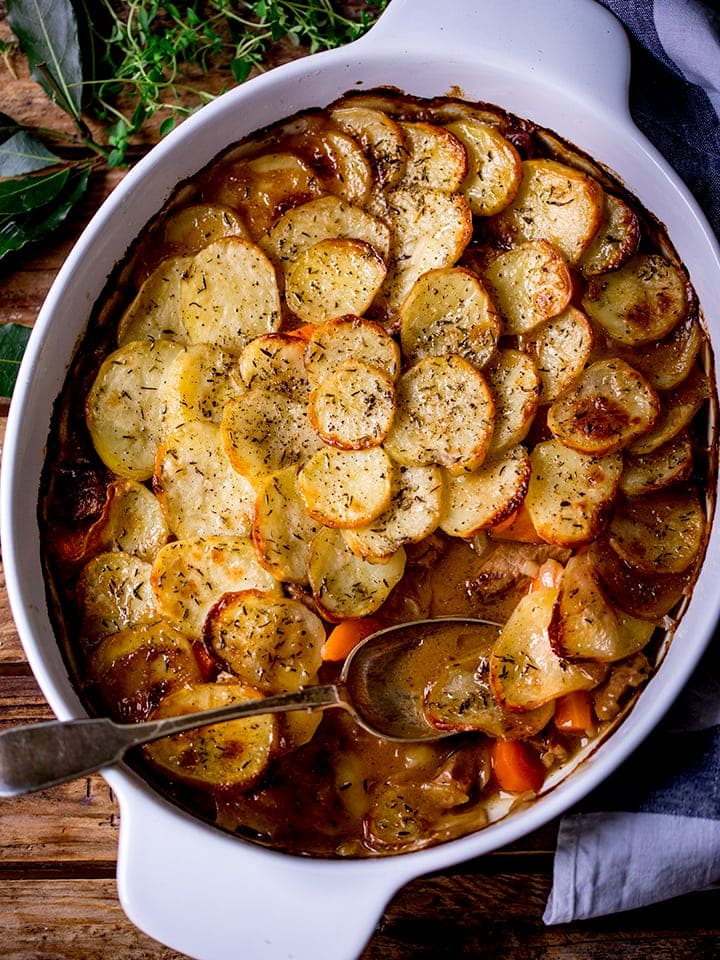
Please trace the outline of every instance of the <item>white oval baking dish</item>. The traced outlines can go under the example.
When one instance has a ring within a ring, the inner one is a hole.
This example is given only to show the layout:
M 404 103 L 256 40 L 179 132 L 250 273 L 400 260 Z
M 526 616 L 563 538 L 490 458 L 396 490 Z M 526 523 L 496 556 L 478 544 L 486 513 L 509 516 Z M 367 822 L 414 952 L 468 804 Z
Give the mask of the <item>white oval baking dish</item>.
M 10 602 L 31 666 L 52 708 L 63 720 L 84 715 L 52 632 L 45 600 L 37 519 L 37 490 L 53 405 L 93 305 L 112 270 L 149 217 L 159 209 L 177 182 L 198 170 L 228 144 L 262 126 L 311 106 L 323 106 L 350 89 L 392 85 L 420 97 L 452 93 L 497 104 L 557 131 L 611 169 L 665 223 L 699 295 L 712 340 L 720 346 L 720 258 L 716 240 L 693 199 L 666 162 L 633 125 L 627 107 L 630 50 L 622 27 L 603 7 L 590 0 L 395 0 L 367 36 L 344 48 L 297 61 L 258 77 L 209 105 L 171 134 L 128 174 L 92 220 L 59 273 L 34 328 L 12 402 L 5 443 L 1 497 L 3 554 Z M 409 879 L 500 848 L 561 813 L 605 778 L 648 734 L 684 685 L 713 632 L 720 606 L 720 530 L 715 526 L 691 603 L 661 668 L 625 723 L 566 780 L 526 809 L 474 835 L 413 854 L 366 861 L 330 861 L 299 858 L 264 850 L 204 825 L 168 804 L 128 769 L 109 769 L 105 775 L 119 798 L 121 819 L 118 877 L 121 902 L 130 919 L 154 938 L 199 960 L 227 960 L 241 955 L 256 960 L 350 960 L 361 952 L 390 896 Z

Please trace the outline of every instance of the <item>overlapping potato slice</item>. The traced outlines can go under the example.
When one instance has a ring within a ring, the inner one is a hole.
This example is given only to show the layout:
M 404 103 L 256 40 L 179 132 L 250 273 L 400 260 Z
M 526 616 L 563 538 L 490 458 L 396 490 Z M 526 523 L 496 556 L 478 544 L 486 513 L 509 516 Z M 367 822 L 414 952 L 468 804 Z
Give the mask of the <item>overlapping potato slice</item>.
M 153 479 L 153 485 L 167 519 L 168 527 L 179 540 L 194 537 L 230 535 L 247 536 L 250 532 L 255 493 L 249 481 L 234 469 L 224 450 L 220 425 L 207 421 L 188 421 L 169 434 L 159 447 Z
M 392 475 L 392 497 L 388 508 L 375 520 L 367 526 L 344 530 L 345 541 L 356 556 L 375 562 L 388 561 L 403 544 L 419 542 L 435 530 L 440 520 L 442 505 L 443 478 L 441 468 L 434 466 L 402 466 L 394 465 Z
M 82 612 L 81 634 L 86 644 L 92 646 L 105 635 L 117 632 L 130 625 L 149 621 L 157 618 L 150 578 L 152 566 L 147 562 L 122 550 L 99 553 L 84 566 L 78 582 L 78 595 Z
M 205 627 L 204 638 L 209 648 L 224 668 L 266 694 L 296 691 L 305 685 L 316 683 L 321 660 L 321 649 L 325 639 L 325 629 L 319 617 L 298 600 L 269 596 L 254 589 L 225 595 L 210 612 Z
M 297 487 L 298 466 L 292 466 L 271 475 L 260 485 L 255 505 L 252 529 L 252 537 L 258 559 L 261 565 L 277 579 L 293 583 L 307 583 L 310 544 L 320 525 L 310 517 Z
M 304 356 L 305 367 L 311 387 L 316 387 L 339 367 L 344 362 L 350 360 L 361 360 L 386 372 L 394 381 L 400 369 L 400 351 L 396 342 L 379 324 L 356 316 L 349 316 L 326 322 L 316 327 L 308 341 Z
M 618 555 L 629 564 L 645 573 L 676 574 L 683 572 L 693 565 L 699 555 L 705 535 L 705 514 L 695 491 L 661 491 L 638 498 L 626 498 L 617 504 L 609 528 L 609 542 Z
M 644 375 L 655 389 L 664 391 L 676 388 L 691 373 L 703 342 L 703 335 L 697 317 L 689 316 L 676 327 L 667 338 L 638 347 L 618 349 L 618 354 Z
M 262 775 L 276 750 L 278 735 L 277 719 L 272 715 L 265 714 L 205 726 L 155 741 L 143 748 L 149 759 L 166 774 L 178 781 L 202 788 L 248 788 Z M 257 689 L 243 683 L 228 681 L 196 684 L 174 691 L 162 699 L 152 716 L 156 719 L 207 710 L 258 699 L 261 695 Z
M 595 179 L 572 167 L 551 159 L 531 159 L 522 162 L 523 174 L 520 185 L 512 202 L 491 220 L 491 228 L 501 242 L 509 246 L 528 241 L 543 239 L 551 243 L 569 263 L 577 263 L 595 236 L 602 223 L 604 204 L 604 191 Z
M 400 121 L 398 125 L 402 131 L 407 152 L 407 157 L 403 174 L 403 184 L 408 185 L 415 184 L 438 189 L 451 193 L 459 189 L 468 171 L 468 159 L 466 150 L 461 141 L 447 128 L 420 121 Z
M 164 401 L 166 406 L 164 418 L 168 431 L 188 421 L 204 420 L 217 423 L 221 421 L 225 403 L 239 392 L 237 364 L 237 357 L 211 344 L 191 344 L 178 354 L 168 369 L 162 391 Z
M 387 271 L 384 263 L 373 247 L 363 241 L 349 238 L 333 238 L 321 241 L 301 253 L 288 269 L 285 284 L 285 302 L 289 309 L 304 322 L 319 323 L 349 314 L 364 315 L 381 287 Z
M 660 412 L 660 402 L 656 393 L 644 377 L 619 357 L 595 362 L 583 372 L 574 386 L 553 402 L 548 411 L 547 424 L 553 435 L 565 445 L 584 452 L 599 455 L 612 453 L 629 445 L 652 428 Z
M 710 381 L 704 370 L 696 364 L 686 379 L 673 390 L 660 395 L 661 406 L 659 415 L 652 429 L 633 442 L 629 449 L 633 455 L 645 455 L 657 449 L 671 440 L 686 429 L 711 393 Z
M 582 303 L 589 316 L 604 328 L 612 338 L 622 344 L 639 345 L 664 338 L 687 316 L 689 308 L 687 279 L 678 267 L 661 255 L 641 253 L 634 256 L 617 270 L 590 278 Z
M 580 259 L 579 268 L 585 276 L 592 276 L 617 269 L 635 253 L 639 245 L 641 234 L 637 215 L 623 200 L 611 194 L 604 193 L 603 219 L 600 228 Z
M 318 386 L 310 394 L 308 416 L 314 428 L 326 443 L 343 449 L 357 450 L 380 445 L 387 435 L 395 412 L 393 379 L 381 369 L 360 360 L 346 360 Z
M 249 237 L 248 229 L 243 221 L 234 210 L 222 205 L 200 203 L 181 207 L 169 215 L 163 224 L 162 235 L 163 242 L 185 256 L 191 256 L 210 243 L 227 236 Z
M 475 471 L 445 478 L 440 526 L 448 535 L 466 538 L 471 537 L 480 530 L 489 528 L 505 520 L 519 507 L 527 491 L 530 473 L 530 462 L 528 454 L 520 444 L 497 457 L 489 458 Z
M 411 362 L 424 357 L 458 353 L 479 368 L 483 368 L 495 351 L 501 329 L 500 319 L 489 295 L 475 274 L 463 267 L 443 267 L 426 272 L 414 283 L 399 309 L 400 335 L 403 355 Z
M 280 596 L 280 585 L 258 562 L 252 542 L 248 537 L 233 536 L 197 537 L 174 541 L 164 546 L 157 555 L 151 569 L 150 580 L 157 610 L 166 618 L 194 637 L 201 635 L 205 619 L 211 607 L 225 593 L 254 589 Z
M 619 452 L 598 457 L 565 446 L 557 440 L 552 439 L 536 444 L 530 455 L 532 472 L 525 501 L 535 530 L 546 542 L 564 546 L 574 546 L 591 541 L 601 533 L 607 522 L 618 486 L 622 469 L 622 458 Z
M 351 203 L 362 207 L 366 203 L 372 183 L 372 170 L 361 146 L 356 139 L 329 121 L 327 116 L 319 112 L 305 114 L 288 124 L 281 141 L 284 147 L 300 155 L 313 169 L 324 191 L 338 196 Z
M 183 347 L 178 343 L 168 340 L 139 340 L 128 342 L 109 355 L 103 362 L 87 398 L 86 409 L 86 422 L 96 451 L 104 463 L 119 477 L 141 481 L 152 476 L 155 454 L 165 431 L 163 389 L 170 366 Z
M 542 587 L 521 598 L 502 630 L 490 657 L 490 683 L 496 698 L 505 709 L 512 711 L 533 710 L 572 691 L 593 689 L 602 678 L 606 668 L 599 663 L 571 661 L 558 657 L 552 647 L 551 639 L 560 591 L 553 587 Z
M 399 379 L 396 392 L 396 413 L 384 446 L 395 461 L 408 466 L 437 463 L 453 474 L 476 469 L 483 461 L 495 424 L 495 401 L 484 377 L 473 365 L 458 355 L 422 358 Z
M 525 342 L 526 348 L 535 359 L 541 379 L 540 403 L 550 403 L 578 379 L 589 360 L 594 346 L 594 336 L 591 324 L 585 314 L 570 305 L 565 311 L 535 327 Z
M 496 457 L 525 439 L 537 411 L 540 389 L 540 378 L 535 362 L 526 354 L 516 349 L 505 349 L 498 353 L 484 371 L 486 379 L 494 397 L 496 409 L 494 430 L 487 452 L 487 457 Z
M 387 598 L 393 588 L 402 578 L 405 568 L 406 556 L 402 546 L 387 562 L 373 562 L 356 556 L 344 541 L 344 531 L 323 526 L 313 539 L 310 550 L 309 569 L 309 578 L 315 600 L 321 613 L 330 621 L 364 617 L 377 611 Z
M 485 270 L 484 279 L 503 318 L 505 333 L 516 335 L 528 333 L 540 323 L 563 312 L 569 304 L 572 291 L 572 282 L 566 262 L 546 240 L 535 240 L 522 243 L 495 257 Z
M 468 171 L 459 188 L 468 201 L 474 214 L 480 216 L 491 216 L 500 212 L 514 199 L 522 178 L 522 163 L 516 148 L 492 125 L 470 117 L 447 123 L 447 128 L 458 138 L 465 148 L 468 162 Z
M 209 343 L 227 351 L 238 352 L 256 336 L 279 329 L 281 320 L 279 291 L 274 267 L 262 250 L 254 244 L 238 237 L 226 237 L 210 244 L 199 251 L 192 260 L 181 281 L 182 320 L 192 343 Z
M 93 526 L 90 536 L 102 552 L 119 550 L 151 562 L 159 549 L 168 540 L 169 530 L 159 501 L 147 487 L 137 481 L 117 479 L 108 486 L 105 505 L 102 515 Z
M 180 343 L 189 343 L 189 337 L 182 319 L 181 294 L 181 281 L 189 266 L 190 258 L 186 256 L 176 256 L 163 259 L 143 283 L 135 297 L 122 315 L 118 327 L 117 340 L 119 347 L 135 340 L 149 339 L 156 340 L 174 340 Z
M 620 481 L 620 491 L 629 496 L 641 496 L 652 491 L 658 490 L 685 479 L 690 475 L 693 467 L 693 458 L 692 445 L 687 434 L 683 433 L 645 455 L 625 455 L 624 466 Z
M 239 359 L 239 370 L 242 381 L 248 389 L 263 389 L 273 394 L 281 396 L 300 403 L 307 403 L 309 387 L 304 361 L 305 342 L 300 338 L 284 333 L 275 333 L 260 336 L 251 341 L 244 349 Z
M 346 450 L 324 447 L 307 460 L 298 473 L 297 484 L 308 513 L 314 520 L 331 527 L 353 528 L 368 525 L 389 507 L 392 491 L 392 467 L 389 457 L 382 448 L 377 446 L 366 449 Z
M 389 116 L 381 110 L 351 103 L 334 108 L 330 114 L 332 121 L 361 144 L 369 160 L 377 181 L 381 187 L 391 187 L 397 183 L 403 175 L 407 156 L 404 134 L 399 125 Z

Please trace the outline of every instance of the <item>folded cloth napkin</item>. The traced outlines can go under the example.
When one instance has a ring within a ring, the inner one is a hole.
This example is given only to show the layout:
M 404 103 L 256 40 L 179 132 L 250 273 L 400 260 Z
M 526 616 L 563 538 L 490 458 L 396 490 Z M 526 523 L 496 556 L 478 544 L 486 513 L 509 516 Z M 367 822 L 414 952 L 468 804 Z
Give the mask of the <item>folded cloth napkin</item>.
M 698 670 L 658 729 L 607 782 L 561 820 L 554 864 L 553 885 L 543 919 L 548 925 L 599 916 L 654 903 L 720 882 L 720 634 L 718 630 Z M 720 237 L 720 17 L 716 0 L 599 0 L 624 22 L 632 40 L 631 110 L 636 123 L 666 157 L 696 196 L 716 234 Z

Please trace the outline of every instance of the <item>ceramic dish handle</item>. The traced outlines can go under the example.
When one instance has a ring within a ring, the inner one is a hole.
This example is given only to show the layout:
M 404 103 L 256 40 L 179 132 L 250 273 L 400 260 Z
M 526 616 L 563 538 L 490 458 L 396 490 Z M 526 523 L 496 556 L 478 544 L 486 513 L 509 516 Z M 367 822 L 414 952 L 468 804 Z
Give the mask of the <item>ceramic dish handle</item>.
M 445 57 L 447 62 L 473 60 L 499 71 L 520 68 L 528 72 L 530 86 L 534 80 L 558 88 L 565 94 L 603 106 L 624 116 L 628 114 L 627 97 L 630 72 L 629 44 L 623 27 L 611 13 L 594 0 L 428 0 L 393 0 L 376 25 L 362 40 L 374 53 L 415 54 L 427 50 L 429 58 Z

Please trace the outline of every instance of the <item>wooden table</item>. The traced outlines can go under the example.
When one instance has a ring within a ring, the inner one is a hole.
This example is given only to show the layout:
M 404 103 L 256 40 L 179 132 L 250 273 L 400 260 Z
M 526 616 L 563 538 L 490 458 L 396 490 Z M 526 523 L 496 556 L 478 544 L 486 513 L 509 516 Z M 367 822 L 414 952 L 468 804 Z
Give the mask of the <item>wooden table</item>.
M 654 907 L 600 920 L 546 928 L 541 918 L 551 884 L 552 861 L 557 825 L 552 824 L 509 848 L 410 883 L 392 899 L 363 955 L 361 960 L 407 960 L 480 957 L 507 960 L 589 960 L 622 957 L 626 960 L 700 960 L 720 957 L 720 890 L 694 894 Z M 120 811 L 110 788 L 101 777 L 95 776 L 34 795 L 0 803 L 0 955 L 6 960 L 176 960 L 182 956 L 142 935 L 126 919 L 118 903 L 114 876 Z M 123 176 L 121 171 L 100 171 L 93 176 L 87 197 L 58 234 L 0 271 L 0 321 L 31 325 L 57 271 L 90 216 Z M 15 630 L 0 573 L 0 728 L 51 718 L 51 712 L 33 678 Z M 18 120 L 46 126 L 67 124 L 17 62 L 14 75 L 0 62 L 0 82 L 3 92 L 0 108 Z M 0 39 L 8 36 L 7 26 L 0 18 Z

